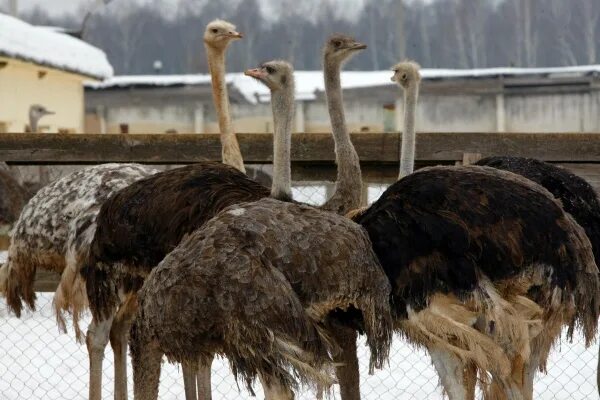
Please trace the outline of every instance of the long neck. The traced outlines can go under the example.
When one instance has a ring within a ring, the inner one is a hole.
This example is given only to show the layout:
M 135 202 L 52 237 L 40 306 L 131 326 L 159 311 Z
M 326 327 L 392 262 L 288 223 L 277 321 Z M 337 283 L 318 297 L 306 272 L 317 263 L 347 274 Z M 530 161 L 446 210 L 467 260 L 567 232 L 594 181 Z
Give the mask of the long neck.
M 32 133 L 37 133 L 38 131 L 38 121 L 39 119 L 31 115 L 29 117 L 29 121 L 30 129 Z
M 271 196 L 283 200 L 291 199 L 291 140 L 294 111 L 294 87 L 289 87 L 272 92 L 272 107 L 274 123 L 274 131 L 273 144 L 274 148 L 273 163 L 273 175 Z
M 227 86 L 225 76 L 225 49 L 216 48 L 205 44 L 208 58 L 208 63 L 211 75 L 212 83 L 213 99 L 217 113 L 220 132 L 220 138 L 222 146 L 222 159 L 223 163 L 230 165 L 245 173 L 243 160 L 237 139 L 233 129 L 231 120 Z
M 400 160 L 400 168 L 399 179 L 412 173 L 414 169 L 415 151 L 415 145 L 416 137 L 415 128 L 416 110 L 419 88 L 417 83 L 412 83 L 404 90 L 404 130 L 402 136 L 402 140 Z
M 335 192 L 327 202 L 323 205 L 322 209 L 344 214 L 361 206 L 362 181 L 360 165 L 358 155 L 352 143 L 346 124 L 343 106 L 343 99 L 340 79 L 341 67 L 339 63 L 332 63 L 326 61 L 324 65 L 324 73 L 326 94 L 331 123 L 334 142 L 337 168 L 337 176 Z

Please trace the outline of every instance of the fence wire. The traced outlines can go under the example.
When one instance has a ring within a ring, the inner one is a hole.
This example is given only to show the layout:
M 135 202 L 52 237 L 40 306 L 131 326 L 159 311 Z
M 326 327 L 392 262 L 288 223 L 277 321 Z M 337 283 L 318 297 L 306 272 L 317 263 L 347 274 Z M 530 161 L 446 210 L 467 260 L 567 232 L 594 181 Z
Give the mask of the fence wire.
M 59 333 L 52 310 L 52 293 L 39 293 L 37 303 L 37 311 L 26 313 L 20 320 L 8 313 L 4 300 L 0 300 L 0 400 L 28 400 L 33 399 L 56 400 L 86 399 L 88 395 L 88 361 L 86 347 L 76 344 L 72 331 L 67 334 Z M 443 398 L 435 371 L 426 352 L 411 346 L 400 338 L 395 337 L 388 366 L 372 375 L 368 375 L 368 350 L 362 337 L 359 349 L 362 398 L 367 400 L 384 399 L 430 400 Z M 583 338 L 576 336 L 571 344 L 564 339 L 553 351 L 548 364 L 548 374 L 536 377 L 534 398 L 542 400 L 586 400 L 598 398 L 596 386 L 597 344 L 586 350 Z M 237 385 L 231 374 L 226 360 L 218 359 L 213 363 L 212 376 L 213 396 L 214 400 L 227 399 L 251 398 L 245 388 Z M 184 398 L 183 380 L 180 366 L 164 362 L 162 370 L 159 397 L 167 400 Z M 330 189 L 325 184 L 302 184 L 294 187 L 293 193 L 296 200 L 318 205 L 324 201 Z M 103 399 L 113 398 L 113 356 L 109 345 L 105 353 L 103 380 Z M 385 190 L 385 186 L 370 186 L 368 192 L 369 201 L 374 201 Z M 315 393 L 307 387 L 298 395 L 299 399 L 315 399 Z M 129 397 L 133 398 L 131 368 L 130 364 L 128 369 Z M 256 396 L 260 399 L 264 398 L 260 385 L 255 385 Z M 339 392 L 334 388 L 332 399 L 340 399 Z M 81 322 L 83 327 L 89 322 L 89 316 Z

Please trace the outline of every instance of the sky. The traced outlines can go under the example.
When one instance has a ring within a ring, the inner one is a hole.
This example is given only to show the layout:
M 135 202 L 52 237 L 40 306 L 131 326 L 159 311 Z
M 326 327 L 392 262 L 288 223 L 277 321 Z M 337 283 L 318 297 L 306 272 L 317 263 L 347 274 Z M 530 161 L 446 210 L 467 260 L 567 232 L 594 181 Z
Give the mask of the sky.
M 52 16 L 71 14 L 81 15 L 96 2 L 100 2 L 103 0 L 17 0 L 20 11 L 28 11 L 38 6 Z M 116 7 L 119 2 L 130 2 L 134 1 L 138 2 L 155 3 L 172 10 L 177 8 L 178 3 L 183 0 L 114 0 L 108 7 Z M 333 0 L 348 6 L 340 9 L 346 9 L 350 14 L 355 10 L 359 10 L 366 0 Z M 260 3 L 263 8 L 263 12 L 271 10 L 278 0 L 264 0 Z M 0 0 L 0 10 L 7 10 L 8 6 L 9 0 Z M 317 2 L 322 0 L 313 0 Z

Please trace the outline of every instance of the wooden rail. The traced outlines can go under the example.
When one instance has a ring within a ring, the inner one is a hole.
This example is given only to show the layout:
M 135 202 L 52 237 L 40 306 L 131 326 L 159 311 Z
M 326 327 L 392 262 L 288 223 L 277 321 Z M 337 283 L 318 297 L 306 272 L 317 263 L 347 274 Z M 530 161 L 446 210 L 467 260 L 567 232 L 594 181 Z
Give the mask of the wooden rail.
M 135 162 L 161 164 L 180 164 L 221 159 L 221 150 L 218 134 L 188 134 L 166 135 L 133 134 L 125 135 L 101 134 L 38 134 L 10 133 L 0 135 L 0 160 L 13 164 L 92 164 L 108 162 Z M 505 154 L 533 157 L 553 162 L 600 162 L 600 134 L 582 133 L 418 133 L 416 160 L 422 162 L 452 162 L 462 160 L 464 153 L 478 153 L 483 156 Z M 375 163 L 394 164 L 398 163 L 401 135 L 397 133 L 356 133 L 351 136 L 363 163 Z M 292 159 L 294 163 L 334 163 L 333 141 L 330 133 L 293 134 L 292 147 Z M 272 134 L 237 134 L 246 163 L 270 163 L 272 159 Z

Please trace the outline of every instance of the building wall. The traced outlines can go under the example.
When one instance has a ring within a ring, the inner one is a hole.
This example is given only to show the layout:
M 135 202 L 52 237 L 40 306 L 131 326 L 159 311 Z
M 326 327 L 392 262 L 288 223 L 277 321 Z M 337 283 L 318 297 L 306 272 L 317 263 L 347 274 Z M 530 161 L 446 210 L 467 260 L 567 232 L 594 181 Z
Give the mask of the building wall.
M 548 87 L 538 86 L 502 89 L 497 82 L 468 87 L 456 82 L 452 88 L 426 86 L 419 97 L 417 121 L 417 130 L 431 132 L 492 132 L 496 131 L 519 132 L 600 132 L 600 91 L 593 87 L 586 88 L 565 86 Z M 118 102 L 111 107 L 111 100 L 124 96 L 125 91 L 103 92 L 107 132 L 112 133 L 120 132 L 119 123 L 130 123 L 129 133 L 162 133 L 170 129 L 180 132 L 219 132 L 212 100 L 208 92 L 203 96 L 198 96 L 192 101 L 159 95 L 163 89 L 156 89 L 156 95 L 165 100 L 160 103 L 141 96 L 129 102 Z M 358 91 L 348 90 L 345 94 L 345 111 L 348 129 L 353 132 L 368 132 L 397 131 L 403 129 L 404 109 L 400 89 L 385 87 Z M 234 127 L 237 132 L 272 132 L 273 124 L 270 104 L 251 104 L 239 101 L 231 105 Z M 321 95 L 315 101 L 297 102 L 294 131 L 306 132 L 327 132 L 331 129 L 326 102 Z M 95 132 L 102 123 L 90 117 L 88 131 Z M 200 116 L 198 103 L 205 104 Z M 187 88 L 181 88 L 182 94 Z
M 121 106 L 117 108 L 107 108 L 105 112 L 106 124 L 106 133 L 121 133 L 121 124 L 128 124 L 129 133 L 164 133 L 170 130 L 182 133 L 194 132 L 194 107 L 190 107 L 178 105 L 166 104 L 161 106 L 155 105 L 146 106 L 140 105 Z
M 46 116 L 40 120 L 39 126 L 43 132 L 84 132 L 84 96 L 83 81 L 88 78 L 74 74 L 13 59 L 0 57 L 0 62 L 8 62 L 4 68 L 0 68 L 0 131 L 11 132 L 23 132 L 28 122 L 29 106 L 38 103 L 57 114 Z

